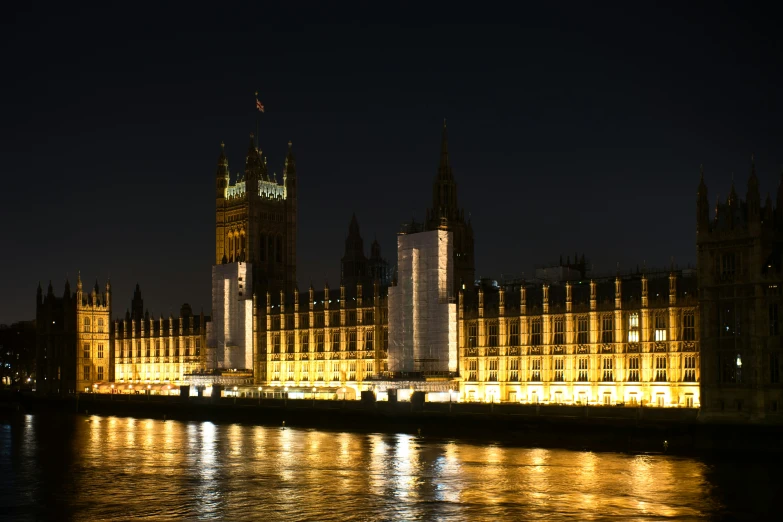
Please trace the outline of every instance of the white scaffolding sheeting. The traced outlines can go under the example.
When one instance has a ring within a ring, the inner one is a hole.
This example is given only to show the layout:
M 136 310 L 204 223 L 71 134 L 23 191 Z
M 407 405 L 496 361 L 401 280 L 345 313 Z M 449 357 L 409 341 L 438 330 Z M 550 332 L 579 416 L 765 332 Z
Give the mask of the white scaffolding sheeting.
M 215 369 L 252 369 L 254 353 L 252 323 L 252 269 L 249 263 L 236 262 L 228 264 L 214 265 L 212 271 L 212 329 L 207 333 L 208 356 L 207 367 Z
M 452 233 L 443 230 L 409 234 L 399 234 L 398 239 L 398 285 L 389 290 L 389 369 L 394 372 L 455 372 L 457 368 L 457 328 L 456 305 L 452 296 L 453 266 L 453 252 Z

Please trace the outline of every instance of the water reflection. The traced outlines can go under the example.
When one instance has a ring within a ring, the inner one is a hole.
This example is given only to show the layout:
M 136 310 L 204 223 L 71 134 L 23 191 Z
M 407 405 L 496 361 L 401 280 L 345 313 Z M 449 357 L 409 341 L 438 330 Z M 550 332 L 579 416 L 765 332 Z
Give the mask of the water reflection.
M 423 439 L 409 435 L 332 433 L 288 428 L 145 420 L 126 418 L 21 416 L 0 425 L 2 492 L 0 506 L 15 519 L 67 518 L 108 520 L 185 518 L 190 519 L 263 520 L 296 519 L 331 520 L 445 519 L 454 520 L 502 519 L 615 518 L 626 520 L 672 518 L 691 519 L 712 516 L 727 506 L 715 493 L 723 490 L 713 484 L 720 472 L 698 460 L 657 455 L 634 455 L 519 448 Z M 774 485 L 767 484 L 770 502 L 775 498 Z M 764 489 L 756 489 L 756 498 L 764 498 Z

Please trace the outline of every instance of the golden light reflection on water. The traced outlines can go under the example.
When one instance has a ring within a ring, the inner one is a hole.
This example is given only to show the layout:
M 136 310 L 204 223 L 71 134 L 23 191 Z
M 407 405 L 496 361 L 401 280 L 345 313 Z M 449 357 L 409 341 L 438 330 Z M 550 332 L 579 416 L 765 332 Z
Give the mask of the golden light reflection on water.
M 76 417 L 71 444 L 78 473 L 73 473 L 73 503 L 81 510 L 76 518 L 91 519 L 113 518 L 101 509 L 107 505 L 151 519 L 176 517 L 236 520 L 283 519 L 343 520 L 354 519 L 443 519 L 453 520 L 557 518 L 570 517 L 587 520 L 611 517 L 622 519 L 698 518 L 714 508 L 715 502 L 705 494 L 710 488 L 705 476 L 706 466 L 699 461 L 659 455 L 649 456 L 506 447 L 424 439 L 410 435 L 332 433 L 288 428 L 91 417 Z M 24 454 L 35 454 L 41 429 L 32 420 L 23 424 Z

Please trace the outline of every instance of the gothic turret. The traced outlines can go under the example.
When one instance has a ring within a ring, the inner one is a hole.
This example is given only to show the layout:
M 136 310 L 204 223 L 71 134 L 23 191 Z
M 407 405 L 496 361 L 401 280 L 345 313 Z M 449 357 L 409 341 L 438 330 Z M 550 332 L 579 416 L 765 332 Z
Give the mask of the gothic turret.
M 350 221 L 348 235 L 345 241 L 345 250 L 344 255 L 341 261 L 341 281 L 348 286 L 352 288 L 366 276 L 366 264 L 367 260 L 363 250 L 363 240 L 360 234 L 358 221 L 354 212 Z
M 252 182 L 257 183 L 258 180 L 262 179 L 262 175 L 263 165 L 261 155 L 255 146 L 253 133 L 252 135 L 251 133 L 249 146 L 246 158 L 244 177 L 245 181 L 249 183 Z M 247 192 L 250 192 L 249 187 Z
M 221 149 L 217 167 L 216 180 L 216 197 L 219 199 L 225 198 L 227 188 L 229 184 L 229 170 L 227 158 L 225 154 L 225 144 L 221 141 Z

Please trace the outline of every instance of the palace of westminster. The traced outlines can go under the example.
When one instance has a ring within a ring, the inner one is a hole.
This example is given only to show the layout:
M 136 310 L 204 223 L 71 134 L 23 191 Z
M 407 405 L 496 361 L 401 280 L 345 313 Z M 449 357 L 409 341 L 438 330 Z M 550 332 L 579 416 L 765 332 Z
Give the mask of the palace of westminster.
M 177 317 L 153 317 L 145 310 L 139 285 L 125 316 L 113 317 L 111 284 L 85 291 L 79 277 L 74 294 L 67 282 L 62 296 L 37 288 L 37 392 L 56 395 L 76 392 L 190 394 L 212 393 L 353 399 L 370 390 L 378 400 L 405 400 L 414 391 L 423 391 L 429 400 L 700 408 L 702 417 L 779 420 L 783 390 L 780 379 L 781 331 L 780 289 L 783 284 L 783 182 L 774 204 L 768 195 L 763 205 L 753 161 L 744 200 L 732 188 L 727 200 L 710 209 L 703 173 L 697 190 L 696 269 L 645 270 L 592 278 L 583 255 L 537 271 L 534 279 L 499 282 L 475 278 L 473 228 L 457 201 L 457 186 L 449 159 L 447 134 L 444 122 L 439 166 L 432 187 L 432 204 L 423 223 L 407 223 L 397 237 L 397 263 L 386 262 L 374 241 L 367 257 L 356 216 L 351 216 L 338 286 L 298 290 L 296 277 L 297 201 L 298 172 L 290 142 L 281 181 L 267 171 L 267 157 L 250 138 L 244 169 L 233 182 L 222 144 L 216 174 L 215 255 L 212 270 L 212 308 L 210 316 L 195 315 L 186 303 Z

